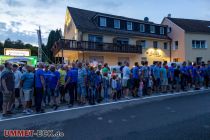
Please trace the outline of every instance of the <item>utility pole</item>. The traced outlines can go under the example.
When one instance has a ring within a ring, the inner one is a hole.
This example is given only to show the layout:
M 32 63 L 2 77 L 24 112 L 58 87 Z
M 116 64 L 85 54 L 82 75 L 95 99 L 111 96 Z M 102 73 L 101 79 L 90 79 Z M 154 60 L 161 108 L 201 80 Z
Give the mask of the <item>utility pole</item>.
M 38 49 L 38 61 L 41 62 L 42 62 L 42 44 L 41 31 L 40 27 L 39 25 L 39 30 L 37 30 L 38 40 L 38 46 L 39 44 Z

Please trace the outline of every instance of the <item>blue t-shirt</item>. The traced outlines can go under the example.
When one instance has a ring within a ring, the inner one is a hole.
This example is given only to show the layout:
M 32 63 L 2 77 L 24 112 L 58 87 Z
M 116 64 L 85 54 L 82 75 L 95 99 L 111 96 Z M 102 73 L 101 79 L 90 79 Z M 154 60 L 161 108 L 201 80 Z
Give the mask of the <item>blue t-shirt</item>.
M 134 80 L 135 79 L 139 79 L 139 68 L 136 66 L 135 66 L 132 71 L 133 75 Z
M 162 74 L 162 79 L 167 79 L 167 72 L 166 68 L 162 67 L 161 69 L 160 67 L 160 70 Z
M 49 88 L 54 89 L 56 88 L 58 81 L 60 78 L 60 73 L 57 71 L 53 72 L 52 71 L 49 77 L 50 83 L 49 84 Z
M 38 69 L 37 71 L 36 69 L 35 76 L 35 87 L 39 88 L 43 88 L 43 86 L 41 82 L 41 78 L 39 77 L 44 76 L 44 71 L 42 69 Z
M 199 76 L 198 71 L 198 69 L 197 68 L 193 68 L 193 76 L 194 78 Z
M 50 82 L 50 78 L 49 80 L 51 73 L 50 71 L 44 71 L 44 76 L 46 87 L 47 88 L 49 88 Z
M 157 66 L 156 65 L 153 69 L 153 76 L 157 79 L 161 78 L 160 77 L 160 68 Z
M 171 76 L 173 79 L 174 75 L 174 67 L 170 67 L 168 71 L 168 75 L 170 79 Z
M 70 76 L 70 83 L 76 83 L 78 80 L 78 69 L 76 68 L 72 68 L 68 71 L 67 76 L 67 80 Z
M 186 66 L 182 66 L 180 70 L 182 74 L 187 75 L 188 75 L 188 70 Z
M 78 70 L 78 80 L 77 78 L 78 82 L 77 80 L 78 84 L 85 85 L 85 77 L 87 76 L 87 72 L 85 68 L 81 68 L 79 69 Z
M 192 75 L 193 73 L 193 66 L 189 66 L 188 65 L 187 70 L 190 76 L 191 73 Z
M 34 73 L 30 72 L 31 73 L 27 72 L 23 74 L 21 78 L 21 79 L 23 82 L 23 87 L 21 87 L 25 90 L 28 90 L 33 88 L 34 84 Z

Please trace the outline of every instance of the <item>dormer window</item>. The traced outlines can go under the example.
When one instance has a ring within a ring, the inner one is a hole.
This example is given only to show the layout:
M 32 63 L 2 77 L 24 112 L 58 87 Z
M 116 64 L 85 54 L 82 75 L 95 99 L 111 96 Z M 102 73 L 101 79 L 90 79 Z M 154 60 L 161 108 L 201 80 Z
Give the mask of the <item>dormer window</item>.
M 145 25 L 144 24 L 140 24 L 140 32 L 145 32 Z
M 164 35 L 164 27 L 160 27 L 160 34 L 163 35 Z
M 114 28 L 119 29 L 120 29 L 120 20 L 114 19 Z
M 150 33 L 155 33 L 155 26 L 150 26 Z
M 127 22 L 127 30 L 133 30 L 132 26 L 132 22 Z
M 107 19 L 104 17 L 100 17 L 100 26 L 102 27 L 106 27 L 107 25 Z

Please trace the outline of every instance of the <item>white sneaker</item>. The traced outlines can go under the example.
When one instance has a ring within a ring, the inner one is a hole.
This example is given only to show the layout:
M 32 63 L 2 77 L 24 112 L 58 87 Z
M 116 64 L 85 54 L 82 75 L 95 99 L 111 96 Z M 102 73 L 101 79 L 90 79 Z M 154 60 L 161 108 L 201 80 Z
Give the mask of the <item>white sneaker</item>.
M 30 115 L 31 113 L 31 112 L 27 110 L 26 115 Z
M 23 110 L 23 113 L 27 113 L 27 110 Z

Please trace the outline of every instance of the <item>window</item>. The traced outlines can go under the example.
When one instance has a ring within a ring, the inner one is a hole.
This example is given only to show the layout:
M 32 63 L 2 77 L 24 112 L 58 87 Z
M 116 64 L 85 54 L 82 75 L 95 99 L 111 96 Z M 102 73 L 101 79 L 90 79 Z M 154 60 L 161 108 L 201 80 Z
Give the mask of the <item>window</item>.
M 158 48 L 158 42 L 157 41 L 153 41 L 153 46 L 154 48 Z
M 166 41 L 164 44 L 164 49 L 167 50 L 168 48 L 168 43 Z
M 155 33 L 155 26 L 150 26 L 150 33 Z
M 207 45 L 205 40 L 192 40 L 192 48 L 200 49 L 207 48 Z
M 174 50 L 177 50 L 178 48 L 178 41 L 175 41 L 174 46 Z
M 127 30 L 132 30 L 132 22 L 127 22 Z
M 129 43 L 129 39 L 127 38 L 116 38 L 114 42 L 115 43 L 119 46 L 126 45 L 130 44 Z
M 100 17 L 100 26 L 102 27 L 106 27 L 107 25 L 106 18 L 104 17 Z
M 168 27 L 167 30 L 168 33 L 171 33 L 172 29 L 171 27 Z
M 163 35 L 164 33 L 164 27 L 160 27 L 160 34 Z
M 140 24 L 140 32 L 145 32 L 145 25 L 144 24 Z
M 115 18 L 114 23 L 114 28 L 119 29 L 120 29 L 120 20 L 116 20 Z
M 88 41 L 93 42 L 97 42 L 102 43 L 103 41 L 103 36 L 97 35 L 88 35 Z
M 140 43 L 141 47 L 145 49 L 146 47 L 146 41 L 145 40 L 141 40 Z

